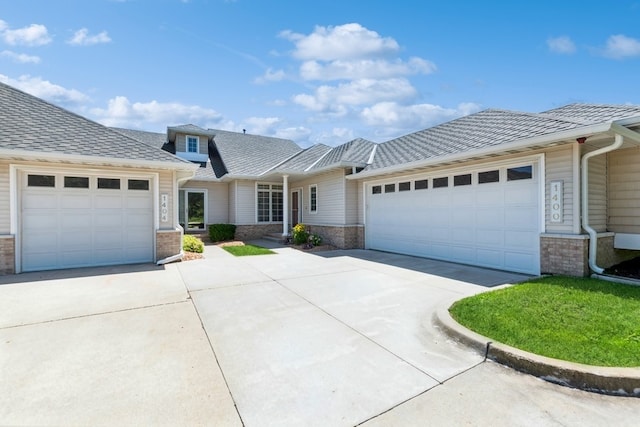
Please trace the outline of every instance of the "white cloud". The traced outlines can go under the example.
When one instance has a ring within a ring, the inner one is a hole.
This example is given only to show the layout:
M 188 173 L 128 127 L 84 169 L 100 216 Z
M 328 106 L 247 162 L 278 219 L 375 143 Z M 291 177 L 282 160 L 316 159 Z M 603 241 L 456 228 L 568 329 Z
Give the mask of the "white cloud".
M 445 108 L 437 105 L 429 104 L 401 105 L 394 102 L 382 102 L 366 108 L 361 113 L 361 117 L 367 125 L 383 129 L 388 133 L 400 134 L 430 127 L 437 124 L 476 112 L 480 110 L 480 106 L 474 103 L 464 103 L 460 104 L 455 108 Z
M 99 122 L 108 126 L 143 128 L 148 128 L 152 126 L 163 128 L 168 125 L 180 123 L 200 123 L 205 127 L 219 127 L 222 122 L 222 115 L 214 110 L 192 105 L 186 105 L 178 103 L 162 103 L 154 100 L 149 102 L 131 102 L 124 96 L 117 96 L 108 101 L 107 108 L 92 108 L 89 113 Z
M 271 135 L 278 138 L 288 139 L 299 143 L 307 140 L 312 133 L 311 129 L 301 126 L 296 127 L 292 127 L 282 128 L 276 129 L 275 133 Z
M 247 124 L 247 127 L 250 133 L 261 135 L 273 135 L 275 126 L 281 122 L 281 119 L 274 117 L 263 118 L 259 117 L 250 117 L 243 122 Z
M 13 30 L 9 28 L 5 21 L 0 22 L 0 29 L 2 32 L 2 37 L 7 44 L 12 45 L 41 46 L 49 43 L 53 40 L 49 35 L 46 26 L 39 24 L 32 24 L 26 27 Z
M 377 32 L 369 30 L 356 22 L 337 26 L 316 26 L 313 33 L 306 35 L 294 33 L 289 30 L 281 32 L 280 36 L 291 41 L 295 44 L 294 57 L 304 60 L 319 60 L 330 61 L 344 59 L 351 60 L 358 58 L 386 55 L 400 51 L 399 45 L 393 38 L 380 36 Z
M 22 53 L 17 53 L 9 50 L 5 50 L 0 53 L 0 57 L 7 58 L 15 62 L 20 63 L 32 63 L 36 64 L 40 62 L 40 57 L 26 54 Z
M 301 66 L 300 71 L 301 77 L 305 80 L 325 80 L 352 79 L 377 78 L 389 78 L 403 75 L 418 74 L 430 74 L 436 70 L 436 66 L 431 62 L 414 56 L 413 58 L 406 62 L 399 59 L 392 61 L 381 59 L 335 60 L 326 64 L 313 60 L 304 62 Z
M 607 41 L 604 53 L 605 56 L 616 59 L 622 59 L 628 57 L 640 56 L 640 41 L 636 39 L 619 34 L 610 36 Z
M 85 46 L 107 43 L 111 42 L 111 39 L 105 30 L 97 34 L 93 35 L 89 35 L 89 32 L 87 28 L 82 28 L 74 33 L 73 37 L 66 42 L 72 45 Z
M 574 43 L 570 37 L 566 36 L 561 36 L 559 37 L 551 38 L 547 39 L 547 45 L 550 51 L 554 53 L 563 54 L 570 54 L 575 53 L 576 47 Z
M 275 70 L 268 68 L 263 76 L 259 77 L 254 80 L 254 83 L 261 84 L 271 81 L 282 81 L 285 77 L 285 72 L 282 70 Z
M 39 77 L 32 77 L 29 75 L 22 75 L 17 79 L 13 79 L 5 75 L 0 74 L 0 82 L 2 82 L 38 97 L 55 103 L 66 104 L 77 104 L 88 101 L 90 97 L 75 89 L 67 89 L 61 86 L 52 83 Z
M 305 94 L 300 94 L 293 97 L 293 101 L 309 110 L 321 112 L 329 112 L 340 115 L 346 114 L 348 107 L 386 101 L 397 101 L 411 98 L 417 95 L 415 88 L 405 78 L 395 78 L 382 80 L 368 79 L 360 79 L 334 86 L 325 85 L 318 87 L 313 95 Z

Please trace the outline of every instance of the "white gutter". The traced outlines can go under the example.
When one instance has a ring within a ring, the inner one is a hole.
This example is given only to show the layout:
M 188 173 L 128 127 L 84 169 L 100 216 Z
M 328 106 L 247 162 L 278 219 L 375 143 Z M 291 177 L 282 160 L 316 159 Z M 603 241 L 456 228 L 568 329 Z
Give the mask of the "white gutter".
M 177 261 L 182 259 L 185 253 L 181 250 L 179 254 L 173 255 L 158 261 L 157 261 L 156 265 L 163 265 L 172 262 Z
M 602 274 L 605 270 L 596 264 L 597 250 L 597 233 L 589 224 L 589 209 L 588 162 L 590 158 L 613 151 L 621 147 L 624 143 L 624 139 L 622 135 L 616 133 L 614 143 L 610 145 L 585 154 L 582 158 L 581 165 L 582 176 L 581 179 L 582 205 L 582 227 L 590 235 L 588 260 L 590 269 L 598 274 Z

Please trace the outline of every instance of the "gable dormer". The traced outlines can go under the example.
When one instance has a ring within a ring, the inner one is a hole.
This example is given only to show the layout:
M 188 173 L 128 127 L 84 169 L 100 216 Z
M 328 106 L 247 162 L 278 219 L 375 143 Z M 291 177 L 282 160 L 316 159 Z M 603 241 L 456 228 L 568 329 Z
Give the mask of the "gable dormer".
M 206 163 L 209 158 L 209 148 L 208 144 L 210 136 L 206 130 L 193 125 L 184 125 L 182 126 L 170 127 L 168 130 L 168 137 L 169 141 L 174 143 L 175 147 L 175 155 L 188 161 Z

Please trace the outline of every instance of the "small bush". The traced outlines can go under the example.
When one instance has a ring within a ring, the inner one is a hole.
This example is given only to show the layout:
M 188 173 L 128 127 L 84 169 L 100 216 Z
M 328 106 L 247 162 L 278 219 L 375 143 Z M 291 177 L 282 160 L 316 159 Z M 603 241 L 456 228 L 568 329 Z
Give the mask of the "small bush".
M 210 224 L 209 227 L 209 236 L 211 241 L 214 242 L 233 240 L 235 235 L 236 226 L 232 224 Z
M 199 238 L 195 236 L 191 235 L 183 235 L 183 250 L 189 252 L 202 253 L 204 250 L 204 245 L 203 241 Z
M 312 234 L 309 238 L 309 243 L 310 243 L 314 246 L 320 246 L 322 243 L 322 238 L 320 235 L 316 234 Z
M 292 233 L 293 243 L 297 245 L 300 245 L 308 242 L 309 234 L 306 230 L 305 224 L 299 223 L 293 227 Z

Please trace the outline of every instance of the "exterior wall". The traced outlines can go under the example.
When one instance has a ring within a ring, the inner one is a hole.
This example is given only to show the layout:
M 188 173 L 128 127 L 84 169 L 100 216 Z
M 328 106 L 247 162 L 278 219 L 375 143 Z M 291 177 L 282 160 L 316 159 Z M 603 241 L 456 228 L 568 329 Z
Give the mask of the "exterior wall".
M 545 153 L 545 225 L 547 233 L 565 233 L 569 234 L 574 233 L 574 191 L 580 191 L 574 184 L 573 180 L 574 172 L 574 151 L 572 145 L 567 145 L 554 150 L 550 150 Z M 563 185 L 563 221 L 560 223 L 552 223 L 550 217 L 550 181 L 562 181 Z
M 238 182 L 234 181 L 228 184 L 228 217 L 229 223 L 233 224 L 237 223 L 236 213 L 237 209 L 236 206 L 237 202 L 236 197 L 237 183 Z
M 600 155 L 589 160 L 589 216 L 589 223 L 593 229 L 599 232 L 603 232 L 607 231 L 607 159 L 606 155 Z M 582 154 L 586 154 L 591 149 L 586 149 Z
M 341 249 L 364 249 L 364 227 L 355 225 L 351 226 L 335 226 L 313 225 L 307 228 L 309 232 L 320 235 L 323 240 L 323 244 L 328 244 Z
M 207 189 L 207 217 L 205 221 L 208 224 L 223 223 L 229 223 L 229 185 L 226 183 L 211 182 L 203 181 L 187 181 L 183 186 L 184 188 L 193 189 Z
M 176 152 L 186 152 L 186 134 L 176 134 L 176 139 L 175 144 L 176 148 Z M 208 154 L 208 138 L 209 137 L 195 134 L 188 134 L 191 136 L 197 136 L 199 139 L 199 154 Z
M 606 234 L 598 238 L 597 255 L 597 263 L 600 267 L 607 268 L 629 259 L 633 258 L 640 255 L 639 251 L 616 249 L 614 247 L 614 237 L 615 233 L 606 233 Z
M 358 192 L 358 188 L 359 182 L 351 180 L 345 182 L 345 188 L 346 192 L 345 196 L 346 212 L 346 216 L 345 220 L 346 224 L 363 224 L 359 219 L 359 212 L 361 211 L 361 207 L 360 198 Z
M 10 233 L 10 202 L 9 179 L 9 163 L 0 161 L 0 235 Z
M 174 194 L 174 179 L 173 172 L 161 172 L 159 175 L 159 181 L 158 186 L 160 195 L 164 194 L 168 195 L 169 210 L 168 211 L 168 221 L 162 222 L 160 217 L 159 219 L 159 229 L 164 230 L 174 230 L 177 226 L 177 218 L 175 218 L 175 211 L 174 207 L 177 200 L 177 195 Z M 160 215 L 159 210 L 157 215 Z
M 282 224 L 262 224 L 240 225 L 236 226 L 235 239 L 238 240 L 248 240 L 257 239 L 269 234 L 282 233 Z
M 627 233 L 640 234 L 640 147 L 614 151 L 608 155 L 608 184 L 609 188 L 608 197 L 608 230 L 621 233 Z
M 289 187 L 291 189 L 302 187 L 303 209 L 302 221 L 304 224 L 327 225 L 345 225 L 346 214 L 345 197 L 345 192 L 346 181 L 344 177 L 344 170 L 341 169 L 301 180 L 294 181 L 290 182 Z M 317 185 L 317 212 L 312 214 L 309 210 L 309 185 Z
M 553 274 L 583 277 L 589 275 L 588 256 L 588 250 L 589 240 L 588 236 L 582 235 L 559 235 L 547 234 L 540 237 L 540 244 L 541 274 Z
M 11 274 L 15 274 L 15 240 L 14 236 L 8 236 L 0 235 L 0 275 Z
M 182 234 L 180 230 L 161 230 L 156 232 L 156 261 L 175 255 L 180 253 L 182 248 Z
M 243 180 L 243 181 L 236 181 L 236 195 L 235 208 L 236 212 L 235 225 L 247 225 L 256 224 L 256 182 L 254 181 Z

